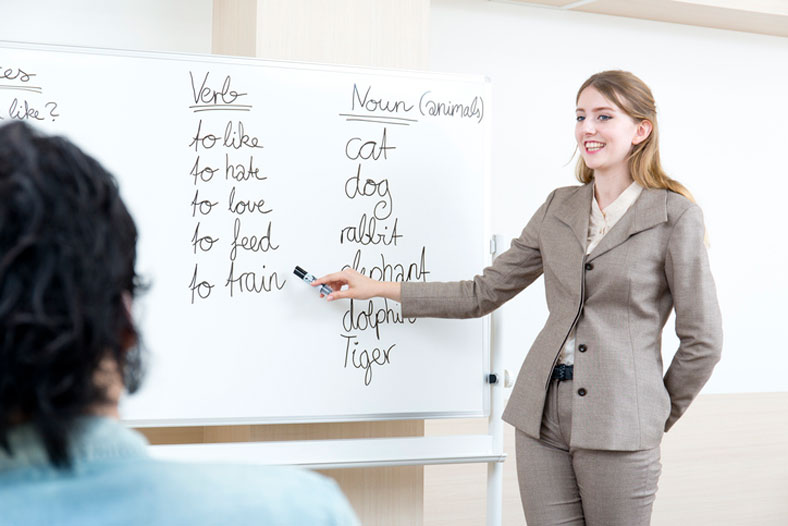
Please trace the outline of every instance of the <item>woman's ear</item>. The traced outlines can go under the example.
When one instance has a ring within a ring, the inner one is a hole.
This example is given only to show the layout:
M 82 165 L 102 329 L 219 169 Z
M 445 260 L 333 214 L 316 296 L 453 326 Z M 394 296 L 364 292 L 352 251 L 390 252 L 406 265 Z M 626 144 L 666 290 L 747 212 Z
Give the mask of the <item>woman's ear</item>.
M 644 119 L 637 125 L 636 133 L 632 140 L 632 144 L 635 145 L 639 144 L 644 141 L 648 138 L 653 129 L 653 124 L 648 120 Z

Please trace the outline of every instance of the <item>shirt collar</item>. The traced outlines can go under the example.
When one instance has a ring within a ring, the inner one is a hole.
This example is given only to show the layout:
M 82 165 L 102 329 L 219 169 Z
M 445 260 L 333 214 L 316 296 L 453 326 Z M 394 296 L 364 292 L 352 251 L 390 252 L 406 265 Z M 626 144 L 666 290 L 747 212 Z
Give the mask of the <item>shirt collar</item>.
M 613 224 L 617 222 L 637 199 L 644 188 L 635 181 L 633 181 L 618 197 L 603 210 L 600 207 L 595 197 L 592 197 L 592 208 L 591 215 L 593 223 L 604 223 Z
M 99 460 L 146 457 L 148 443 L 142 435 L 126 427 L 116 420 L 103 417 L 86 416 L 80 418 L 75 422 L 74 429 L 70 437 L 69 450 L 71 460 L 75 466 L 88 462 Z M 42 440 L 32 425 L 24 424 L 11 429 L 8 437 L 12 452 L 11 457 L 4 449 L 0 449 L 0 472 L 22 467 L 42 467 L 50 464 Z

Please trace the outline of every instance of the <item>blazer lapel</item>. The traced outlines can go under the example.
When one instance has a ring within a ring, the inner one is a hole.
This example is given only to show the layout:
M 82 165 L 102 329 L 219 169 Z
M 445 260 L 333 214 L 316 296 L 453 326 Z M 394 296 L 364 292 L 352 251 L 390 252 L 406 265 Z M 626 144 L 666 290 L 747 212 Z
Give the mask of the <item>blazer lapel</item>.
M 593 197 L 593 181 L 577 188 L 573 195 L 563 201 L 556 212 L 556 217 L 571 228 L 581 247 L 584 255 L 587 247 L 588 230 L 591 206 L 591 200 Z
M 586 261 L 592 260 L 626 241 L 629 237 L 663 222 L 667 221 L 667 190 L 661 189 L 652 189 L 644 188 L 638 198 L 592 251 Z

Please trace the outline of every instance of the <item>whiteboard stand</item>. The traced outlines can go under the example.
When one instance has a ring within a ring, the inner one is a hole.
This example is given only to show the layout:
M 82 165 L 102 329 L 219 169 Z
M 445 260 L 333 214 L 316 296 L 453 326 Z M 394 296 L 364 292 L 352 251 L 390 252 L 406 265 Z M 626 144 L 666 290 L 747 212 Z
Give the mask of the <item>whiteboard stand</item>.
M 494 313 L 490 313 L 490 372 L 496 376 L 497 382 L 490 384 L 490 413 L 488 419 L 488 433 L 492 440 L 493 451 L 501 452 L 501 460 L 496 462 L 489 462 L 488 467 L 487 498 L 487 526 L 500 526 L 502 522 L 503 472 L 503 461 L 505 457 L 503 443 L 503 426 L 502 415 L 504 408 L 504 402 L 503 391 L 506 386 L 506 375 L 503 366 L 503 352 L 498 336 L 499 330 L 499 317 Z M 491 252 L 494 259 L 500 252 L 501 240 L 499 235 L 493 235 L 491 241 Z

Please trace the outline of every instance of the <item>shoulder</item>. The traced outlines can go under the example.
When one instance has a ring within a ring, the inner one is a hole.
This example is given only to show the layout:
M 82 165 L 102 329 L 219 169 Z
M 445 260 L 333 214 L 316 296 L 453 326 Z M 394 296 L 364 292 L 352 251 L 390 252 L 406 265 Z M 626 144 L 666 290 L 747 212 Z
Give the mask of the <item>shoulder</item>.
M 589 191 L 589 185 L 574 185 L 570 186 L 565 186 L 556 188 L 549 193 L 542 207 L 546 215 L 550 211 L 554 211 L 566 206 L 570 206 L 575 200 L 580 199 Z
M 118 519 L 112 524 L 160 526 L 175 524 L 190 524 L 194 526 L 221 524 L 308 524 L 312 526 L 358 526 L 358 521 L 347 500 L 333 480 L 318 474 L 297 468 L 244 465 L 220 465 L 165 462 L 149 458 L 98 459 L 83 463 L 73 475 L 54 471 L 47 475 L 37 471 L 31 476 L 10 480 L 0 472 L 0 506 L 3 510 L 3 518 L 14 524 L 59 524 L 79 526 L 103 526 L 109 516 Z M 47 506 L 30 506 L 25 504 L 40 498 L 46 494 Z
M 223 519 L 219 522 L 240 524 L 251 523 L 330 525 L 345 525 L 354 526 L 358 524 L 352 509 L 336 483 L 328 477 L 299 468 L 267 466 L 220 464 L 195 464 L 154 461 L 137 464 L 138 477 L 128 477 L 129 483 L 136 478 L 138 482 L 146 481 L 144 495 L 140 496 L 140 505 L 145 505 L 145 498 L 159 501 L 148 505 L 168 503 L 167 509 L 178 514 L 186 514 L 195 518 L 194 524 L 212 524 L 210 517 Z
M 678 193 L 664 189 L 659 190 L 665 194 L 667 217 L 670 224 L 675 226 L 679 221 L 703 223 L 703 215 L 700 206 L 694 203 L 684 196 Z
M 560 201 L 562 201 L 570 198 L 587 187 L 593 183 L 589 183 L 588 185 L 574 185 L 559 187 L 553 190 L 548 197 Z
M 331 522 L 319 520 L 321 517 L 325 519 L 337 514 L 342 515 L 349 513 L 349 505 L 336 483 L 328 477 L 303 469 L 287 467 L 238 465 L 216 465 L 214 466 L 198 466 L 194 468 L 204 474 L 203 481 L 209 481 L 214 488 L 234 487 L 239 500 L 236 505 L 247 505 L 250 509 L 275 510 L 283 513 L 285 517 L 298 517 L 309 518 L 313 520 L 310 524 L 334 524 Z

